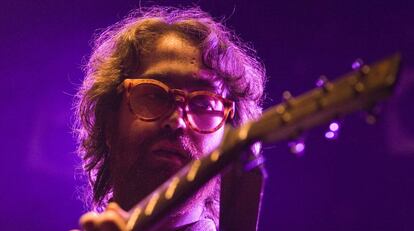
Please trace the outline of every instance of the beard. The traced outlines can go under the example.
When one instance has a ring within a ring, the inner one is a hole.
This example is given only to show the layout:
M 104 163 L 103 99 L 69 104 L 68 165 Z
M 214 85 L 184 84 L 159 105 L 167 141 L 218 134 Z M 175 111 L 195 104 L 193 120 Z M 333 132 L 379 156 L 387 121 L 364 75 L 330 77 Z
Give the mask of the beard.
M 128 210 L 134 206 L 181 169 L 184 165 L 180 166 L 166 162 L 158 162 L 149 149 L 158 143 L 167 141 L 175 144 L 188 154 L 188 159 L 185 164 L 195 159 L 201 158 L 204 154 L 195 144 L 188 135 L 183 134 L 182 130 L 171 131 L 170 129 L 161 130 L 155 134 L 148 134 L 144 139 L 137 139 L 120 135 L 117 137 L 117 141 L 113 143 L 111 151 L 111 170 L 114 201 L 120 204 L 123 209 Z M 204 206 L 204 201 L 214 196 L 217 201 L 217 188 L 219 185 L 216 177 L 199 190 L 174 212 L 170 218 L 178 217 L 188 211 L 196 204 Z

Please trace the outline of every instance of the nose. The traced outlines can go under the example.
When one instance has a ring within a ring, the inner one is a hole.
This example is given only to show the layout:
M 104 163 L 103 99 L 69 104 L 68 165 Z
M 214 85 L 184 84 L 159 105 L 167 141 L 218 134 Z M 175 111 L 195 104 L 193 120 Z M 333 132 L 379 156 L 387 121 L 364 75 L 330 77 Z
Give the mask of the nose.
M 163 121 L 162 126 L 163 128 L 168 129 L 175 130 L 180 129 L 184 129 L 187 127 L 186 123 L 184 119 L 184 114 L 183 109 L 179 106 Z

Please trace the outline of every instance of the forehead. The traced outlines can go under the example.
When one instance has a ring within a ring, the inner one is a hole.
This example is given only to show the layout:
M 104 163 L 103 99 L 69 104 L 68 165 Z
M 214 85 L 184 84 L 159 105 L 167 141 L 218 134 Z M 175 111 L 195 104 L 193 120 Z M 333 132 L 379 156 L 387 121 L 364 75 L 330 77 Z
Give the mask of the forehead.
M 207 69 L 203 63 L 201 50 L 195 43 L 176 32 L 170 32 L 162 35 L 155 40 L 153 48 L 141 56 L 140 64 L 141 68 L 138 72 L 137 78 L 151 78 L 159 80 L 173 87 L 182 88 L 195 89 L 199 88 L 217 91 L 222 91 L 222 80 L 211 70 Z

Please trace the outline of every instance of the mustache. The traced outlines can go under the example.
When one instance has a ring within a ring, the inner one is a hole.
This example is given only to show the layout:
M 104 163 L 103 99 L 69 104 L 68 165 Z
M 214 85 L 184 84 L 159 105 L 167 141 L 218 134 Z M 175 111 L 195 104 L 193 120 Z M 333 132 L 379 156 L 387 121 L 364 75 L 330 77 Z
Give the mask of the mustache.
M 145 153 L 148 153 L 148 149 L 157 143 L 163 141 L 167 141 L 175 144 L 180 148 L 185 151 L 189 158 L 194 159 L 198 158 L 202 154 L 188 135 L 184 134 L 185 133 L 181 130 L 161 129 L 159 132 L 152 137 L 143 142 L 142 145 L 146 148 Z
M 160 129 L 157 133 L 151 134 L 151 136 L 147 137 L 141 142 L 135 143 L 131 140 L 129 144 L 120 145 L 123 149 L 125 146 L 129 146 L 129 150 L 123 150 L 129 153 L 129 155 L 135 156 L 137 157 L 129 167 L 127 171 L 126 179 L 137 176 L 136 174 L 140 175 L 143 173 L 140 171 L 148 171 L 145 158 L 150 158 L 150 150 L 152 146 L 160 142 L 166 141 L 171 143 L 175 145 L 179 148 L 183 150 L 189 159 L 192 160 L 200 158 L 202 154 L 200 150 L 196 146 L 193 140 L 186 134 L 182 130 Z M 137 156 L 137 152 L 139 153 Z

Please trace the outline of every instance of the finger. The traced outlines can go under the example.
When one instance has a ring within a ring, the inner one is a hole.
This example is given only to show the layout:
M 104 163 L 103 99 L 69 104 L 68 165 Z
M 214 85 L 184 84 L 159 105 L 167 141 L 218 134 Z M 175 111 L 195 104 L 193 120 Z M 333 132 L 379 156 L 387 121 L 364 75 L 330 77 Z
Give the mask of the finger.
M 111 202 L 107 205 L 106 210 L 106 211 L 111 210 L 119 210 L 121 209 L 119 205 L 115 202 Z
M 82 230 L 87 231 L 97 231 L 98 214 L 94 212 L 90 212 L 85 214 L 80 218 L 80 227 L 82 227 Z
M 112 202 L 108 204 L 106 208 L 106 211 L 112 211 L 117 213 L 125 220 L 127 220 L 128 216 L 128 212 L 127 212 L 120 207 L 117 203 L 113 202 Z
M 97 226 L 99 230 L 106 231 L 122 231 L 126 230 L 126 222 L 124 218 L 118 213 L 114 211 L 106 211 L 100 215 L 98 220 L 97 222 Z

